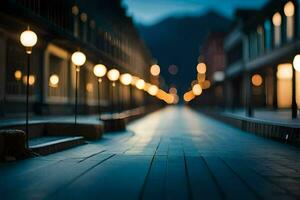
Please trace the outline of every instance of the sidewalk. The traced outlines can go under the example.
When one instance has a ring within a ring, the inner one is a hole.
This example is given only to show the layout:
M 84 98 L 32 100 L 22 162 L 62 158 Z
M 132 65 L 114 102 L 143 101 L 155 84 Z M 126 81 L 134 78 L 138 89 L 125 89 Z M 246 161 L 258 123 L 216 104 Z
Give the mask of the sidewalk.
M 244 119 L 257 121 L 274 124 L 291 127 L 298 128 L 300 128 L 300 117 L 298 113 L 298 119 L 292 119 L 291 116 L 291 111 L 289 110 L 272 110 L 260 109 L 254 110 L 253 115 L 253 117 L 250 117 L 246 116 L 245 110 L 241 109 L 240 110 L 228 111 L 223 111 L 223 114 L 229 116 L 240 118 Z
M 281 141 L 287 143 L 291 143 L 296 145 L 300 145 L 300 119 L 292 119 L 290 110 L 255 110 L 253 117 L 247 117 L 245 114 L 245 110 L 232 110 L 210 109 L 199 109 L 199 111 L 207 115 L 217 119 L 231 125 L 239 128 L 242 130 L 259 135 L 265 137 L 270 138 Z

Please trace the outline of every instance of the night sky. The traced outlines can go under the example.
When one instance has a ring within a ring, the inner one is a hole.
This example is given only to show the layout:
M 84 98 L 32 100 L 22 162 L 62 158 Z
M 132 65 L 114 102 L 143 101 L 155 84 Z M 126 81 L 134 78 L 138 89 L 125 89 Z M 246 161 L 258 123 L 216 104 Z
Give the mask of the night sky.
M 222 14 L 230 18 L 234 12 L 235 8 L 260 8 L 268 0 L 204 0 L 123 0 L 123 4 L 127 9 L 127 14 L 133 17 L 136 23 L 147 25 L 152 25 L 168 17 L 173 16 L 177 17 L 184 16 L 195 16 L 200 15 L 212 9 L 219 11 Z

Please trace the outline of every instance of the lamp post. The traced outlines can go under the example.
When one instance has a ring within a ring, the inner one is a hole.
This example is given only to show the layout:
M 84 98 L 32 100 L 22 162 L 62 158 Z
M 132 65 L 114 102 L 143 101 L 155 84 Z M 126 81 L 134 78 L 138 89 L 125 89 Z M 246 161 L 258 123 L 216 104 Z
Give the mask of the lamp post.
M 116 85 L 115 82 L 119 79 L 120 73 L 117 69 L 112 69 L 108 71 L 107 76 L 110 81 L 112 81 L 111 94 L 112 107 L 112 111 L 111 113 L 115 111 L 114 100 L 114 89 L 113 89 L 115 86 Z
M 77 51 L 73 53 L 71 57 L 72 62 L 75 66 L 76 71 L 75 82 L 75 126 L 77 123 L 77 117 L 78 101 L 78 80 L 80 69 L 81 66 L 85 64 L 86 58 L 85 54 L 79 51 Z
M 297 113 L 298 107 L 297 109 L 296 94 L 296 73 L 300 71 L 300 56 L 299 54 L 295 56 L 293 60 L 293 68 L 294 66 L 293 74 L 293 78 L 292 82 L 293 80 L 292 101 L 292 117 L 293 119 L 297 118 Z
M 99 64 L 95 65 L 93 70 L 94 74 L 98 79 L 97 81 L 98 89 L 98 108 L 99 120 L 101 120 L 101 112 L 100 95 L 100 84 L 102 81 L 102 77 L 105 76 L 106 72 L 107 72 L 107 68 L 102 64 Z
M 130 73 L 124 73 L 126 74 L 122 74 L 120 78 L 121 83 L 126 86 L 130 85 L 132 81 L 132 75 L 128 74 Z M 130 92 L 131 92 L 129 89 L 129 102 L 131 102 L 131 96 Z M 124 98 L 122 97 L 121 97 L 122 99 Z
M 26 133 L 26 146 L 28 149 L 29 145 L 28 143 L 29 135 L 28 127 L 29 115 L 29 86 L 30 68 L 30 56 L 32 53 L 32 48 L 36 45 L 37 41 L 37 36 L 34 32 L 30 30 L 29 26 L 26 31 L 22 32 L 22 33 L 20 36 L 20 41 L 22 45 L 26 48 L 27 60 L 27 68 L 26 87 L 26 129 L 25 127 Z

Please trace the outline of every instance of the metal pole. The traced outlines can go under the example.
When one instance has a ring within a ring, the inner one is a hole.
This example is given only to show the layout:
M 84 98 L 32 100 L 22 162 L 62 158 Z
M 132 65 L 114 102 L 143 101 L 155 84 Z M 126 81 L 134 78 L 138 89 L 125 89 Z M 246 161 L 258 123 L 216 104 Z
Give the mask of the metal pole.
M 76 66 L 76 70 L 75 83 L 75 126 L 77 123 L 77 111 L 78 113 L 77 109 L 79 108 L 77 108 L 78 104 L 77 106 L 78 102 L 78 77 L 79 71 L 78 66 Z
M 293 72 L 292 83 L 293 81 L 292 85 L 293 83 L 292 88 L 292 119 L 296 119 L 297 117 L 297 110 L 296 95 L 296 72 L 293 68 Z
M 101 112 L 100 97 L 100 83 L 101 79 L 99 77 L 98 82 L 98 106 L 99 120 L 101 120 Z
M 28 128 L 29 120 L 29 83 L 30 67 L 30 54 L 27 54 L 27 75 L 26 79 L 27 77 L 26 86 L 26 136 L 25 134 L 26 138 L 26 147 L 29 148 L 29 126 Z

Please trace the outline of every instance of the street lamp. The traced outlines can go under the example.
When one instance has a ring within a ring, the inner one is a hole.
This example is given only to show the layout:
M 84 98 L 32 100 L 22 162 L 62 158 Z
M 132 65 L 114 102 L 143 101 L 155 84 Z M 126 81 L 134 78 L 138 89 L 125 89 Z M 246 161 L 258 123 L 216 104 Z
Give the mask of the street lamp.
M 79 51 L 77 51 L 73 53 L 71 57 L 72 62 L 75 66 L 76 70 L 75 83 L 75 126 L 77 123 L 77 115 L 78 93 L 78 80 L 80 69 L 81 66 L 85 64 L 86 58 L 85 54 Z
M 120 80 L 123 85 L 127 86 L 131 84 L 133 79 L 132 77 L 133 76 L 128 73 L 124 73 L 126 74 L 122 74 L 120 77 Z M 131 101 L 131 92 L 129 87 L 129 104 L 126 104 L 128 105 L 125 107 L 129 108 L 127 106 L 129 105 L 130 105 Z M 121 99 L 123 99 L 122 96 Z M 123 107 L 123 102 L 122 105 Z
M 296 94 L 296 73 L 300 71 L 300 56 L 299 54 L 295 56 L 293 60 L 293 65 L 294 69 L 293 74 L 293 88 L 292 92 L 293 90 L 292 99 L 293 97 L 292 102 L 292 118 L 297 118 L 297 113 L 298 107 L 297 109 Z
M 108 71 L 107 76 L 110 81 L 112 81 L 111 96 L 112 104 L 111 104 L 113 108 L 112 107 L 112 111 L 116 111 L 113 109 L 115 108 L 114 105 L 114 92 L 113 88 L 115 87 L 115 82 L 119 79 L 120 73 L 117 69 L 112 69 Z
M 20 41 L 22 45 L 26 48 L 27 60 L 27 67 L 26 93 L 26 134 L 26 145 L 27 149 L 29 145 L 28 142 L 29 136 L 28 127 L 29 109 L 29 88 L 30 66 L 30 56 L 32 53 L 32 49 L 36 44 L 38 39 L 36 33 L 30 30 L 29 26 L 26 31 L 22 32 L 20 36 Z
M 100 121 L 101 119 L 101 112 L 100 95 L 100 84 L 102 81 L 102 77 L 105 76 L 105 75 L 107 71 L 107 67 L 106 69 L 105 65 L 101 64 L 96 64 L 98 65 L 95 65 L 93 70 L 94 74 L 98 79 L 97 81 L 98 89 L 98 111 Z

